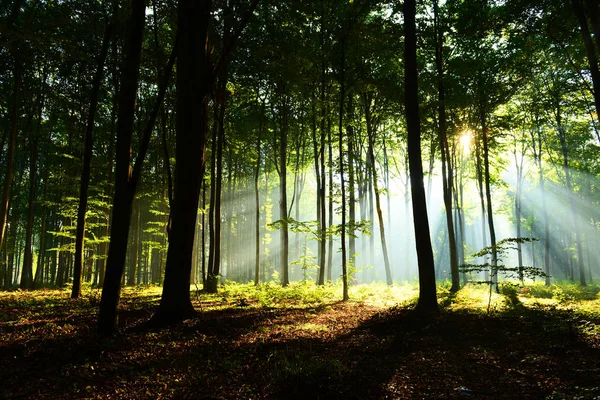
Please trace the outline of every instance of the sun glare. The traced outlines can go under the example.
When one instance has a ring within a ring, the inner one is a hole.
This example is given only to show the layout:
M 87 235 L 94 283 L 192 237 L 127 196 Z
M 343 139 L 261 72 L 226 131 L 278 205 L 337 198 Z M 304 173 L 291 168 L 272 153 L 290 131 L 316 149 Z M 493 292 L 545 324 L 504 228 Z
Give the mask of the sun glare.
M 461 135 L 459 139 L 459 142 L 462 149 L 464 153 L 469 153 L 472 136 L 470 131 L 466 130 Z

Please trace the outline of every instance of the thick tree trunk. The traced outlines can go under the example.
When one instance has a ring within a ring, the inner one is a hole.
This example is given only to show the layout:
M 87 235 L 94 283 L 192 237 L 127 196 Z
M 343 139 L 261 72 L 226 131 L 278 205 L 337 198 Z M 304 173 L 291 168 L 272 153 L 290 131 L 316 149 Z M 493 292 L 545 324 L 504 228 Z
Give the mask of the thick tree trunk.
M 158 312 L 153 318 L 158 322 L 176 322 L 195 314 L 190 297 L 190 276 L 192 263 L 194 234 L 205 156 L 207 133 L 207 107 L 208 99 L 213 87 L 209 61 L 210 50 L 207 45 L 208 28 L 212 3 L 210 0 L 199 1 L 179 0 L 178 7 L 178 28 L 181 42 L 178 53 L 177 80 L 176 164 L 171 229 L 162 297 Z
M 419 299 L 417 305 L 417 311 L 424 313 L 431 313 L 438 311 L 433 253 L 430 238 L 425 192 L 423 181 L 423 173 L 420 140 L 421 140 L 418 93 L 418 78 L 416 48 L 416 0 L 406 0 L 404 4 L 405 40 L 405 104 L 408 138 L 408 148 L 413 214 L 414 226 L 419 269 Z

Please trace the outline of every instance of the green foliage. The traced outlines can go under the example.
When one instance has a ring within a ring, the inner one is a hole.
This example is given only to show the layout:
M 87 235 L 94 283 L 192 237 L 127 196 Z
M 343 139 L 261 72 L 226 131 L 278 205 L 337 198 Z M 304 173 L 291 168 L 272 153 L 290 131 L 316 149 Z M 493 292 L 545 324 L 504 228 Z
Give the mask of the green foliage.
M 465 273 L 480 273 L 485 271 L 489 272 L 490 279 L 474 281 L 474 283 L 485 284 L 489 284 L 488 313 L 490 308 L 492 296 L 492 287 L 494 283 L 494 278 L 501 274 L 507 280 L 513 279 L 517 280 L 541 278 L 548 276 L 539 268 L 523 266 L 510 267 L 502 264 L 509 252 L 518 249 L 517 245 L 537 240 L 538 239 L 527 237 L 522 237 L 518 238 L 507 238 L 500 241 L 494 246 L 488 246 L 471 256 L 473 257 L 493 257 L 495 254 L 497 262 L 493 263 L 486 262 L 481 264 L 463 264 L 458 268 Z M 510 282 L 504 282 L 502 293 L 505 295 L 507 303 L 514 308 L 520 303 L 516 294 L 518 286 Z
M 531 279 L 542 278 L 548 276 L 538 267 L 521 266 L 511 267 L 501 263 L 506 257 L 510 251 L 517 250 L 517 244 L 521 244 L 536 241 L 538 239 L 527 237 L 520 238 L 507 238 L 500 241 L 494 246 L 488 246 L 477 252 L 471 255 L 471 257 L 492 257 L 495 251 L 497 259 L 496 266 L 492 263 L 487 262 L 479 264 L 464 264 L 459 267 L 462 272 L 469 273 L 477 273 L 489 271 L 491 276 L 500 272 L 505 279 Z M 485 281 L 475 281 L 479 283 L 493 284 L 491 280 Z

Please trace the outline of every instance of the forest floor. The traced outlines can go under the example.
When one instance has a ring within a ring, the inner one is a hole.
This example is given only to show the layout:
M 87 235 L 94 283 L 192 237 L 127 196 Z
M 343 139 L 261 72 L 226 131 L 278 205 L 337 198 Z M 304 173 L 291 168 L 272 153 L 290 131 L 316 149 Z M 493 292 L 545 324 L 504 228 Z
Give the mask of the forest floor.
M 128 398 L 251 399 L 419 399 L 450 398 L 529 399 L 598 398 L 600 394 L 600 303 L 595 292 L 586 300 L 572 299 L 560 287 L 551 298 L 513 297 L 512 303 L 495 294 L 489 314 L 484 290 L 464 288 L 457 296 L 440 289 L 441 314 L 422 320 L 412 312 L 415 290 L 398 287 L 373 286 L 352 291 L 353 301 L 337 302 L 338 288 L 309 291 L 298 286 L 284 291 L 268 285 L 263 290 L 240 284 L 238 289 L 224 289 L 219 295 L 193 294 L 198 316 L 169 329 L 145 331 L 138 327 L 151 316 L 160 298 L 160 288 L 125 289 L 121 305 L 119 333 L 113 339 L 100 339 L 95 333 L 99 291 L 87 290 L 81 299 L 71 301 L 66 290 L 0 292 L 0 399 Z

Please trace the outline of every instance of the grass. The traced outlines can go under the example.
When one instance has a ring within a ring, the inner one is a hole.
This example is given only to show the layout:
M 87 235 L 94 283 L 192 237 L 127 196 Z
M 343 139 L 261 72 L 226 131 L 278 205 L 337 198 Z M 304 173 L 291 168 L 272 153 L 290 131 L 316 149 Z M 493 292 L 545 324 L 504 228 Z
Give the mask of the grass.
M 283 288 L 275 284 L 252 285 L 226 282 L 216 296 L 192 289 L 193 304 L 199 312 L 198 317 L 161 331 L 140 331 L 137 327 L 151 316 L 160 300 L 161 288 L 152 285 L 123 289 L 120 307 L 120 333 L 108 341 L 95 335 L 95 322 L 100 292 L 86 286 L 80 299 L 71 301 L 69 290 L 11 291 L 0 294 L 0 398 L 217 398 L 221 399 L 270 398 L 460 398 L 468 395 L 477 398 L 594 398 L 600 395 L 597 372 L 600 368 L 600 305 L 598 286 L 579 287 L 565 282 L 548 287 L 536 283 L 528 285 L 526 290 L 506 285 L 502 294 L 493 293 L 491 312 L 487 314 L 488 290 L 482 285 L 469 285 L 452 294 L 446 282 L 437 287 L 441 314 L 425 320 L 411 312 L 418 295 L 417 285 L 411 283 L 358 285 L 351 286 L 349 302 L 340 302 L 341 285 L 331 284 L 320 287 L 302 281 Z

